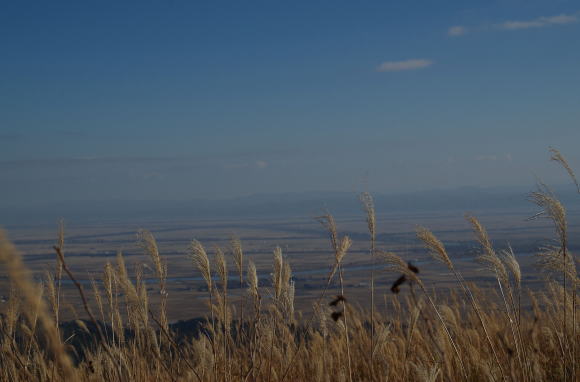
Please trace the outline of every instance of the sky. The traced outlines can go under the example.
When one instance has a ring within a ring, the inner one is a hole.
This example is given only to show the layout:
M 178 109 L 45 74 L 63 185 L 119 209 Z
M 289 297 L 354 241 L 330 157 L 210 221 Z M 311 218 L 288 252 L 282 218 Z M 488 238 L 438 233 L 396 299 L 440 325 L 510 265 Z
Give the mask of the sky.
M 537 175 L 548 182 L 567 183 L 566 175 L 549 159 L 548 146 L 557 147 L 580 172 L 580 2 L 559 0 L 421 1 L 232 1 L 54 1 L 5 1 L 0 12 L 0 206 L 29 205 L 71 200 L 185 200 L 199 198 L 226 198 L 265 193 L 368 190 L 375 193 L 394 193 L 463 187 L 533 187 Z

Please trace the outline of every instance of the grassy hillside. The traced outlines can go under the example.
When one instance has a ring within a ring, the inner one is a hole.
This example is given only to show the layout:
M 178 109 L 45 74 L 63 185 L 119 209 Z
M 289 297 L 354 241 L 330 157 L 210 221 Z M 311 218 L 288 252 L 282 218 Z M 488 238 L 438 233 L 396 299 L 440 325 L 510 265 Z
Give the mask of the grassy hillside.
M 369 194 L 360 195 L 370 235 L 368 249 L 374 264 L 387 264 L 393 282 L 389 290 L 375 288 L 376 266 L 368 271 L 368 306 L 351 298 L 344 281 L 343 265 L 352 243 L 348 236 L 342 235 L 330 213 L 317 218 L 328 231 L 334 261 L 330 265 L 325 289 L 312 302 L 314 314 L 305 315 L 294 310 L 294 285 L 291 266 L 279 247 L 274 251 L 270 286 L 260 285 L 254 263 L 244 255 L 241 241 L 233 238 L 228 249 L 214 248 L 210 257 L 202 243 L 194 239 L 188 248 L 192 266 L 201 272 L 207 287 L 207 317 L 190 323 L 170 324 L 167 315 L 167 265 L 151 232 L 140 232 L 140 243 L 150 257 L 149 266 L 158 278 L 153 290 L 144 281 L 142 266 L 130 275 L 120 252 L 115 263 L 106 263 L 100 280 L 94 280 L 90 289 L 77 281 L 67 264 L 63 229 L 54 247 L 56 262 L 53 272 L 47 272 L 43 283 L 35 283 L 6 234 L 0 233 L 0 260 L 11 286 L 0 321 L 0 379 L 8 381 L 303 381 L 456 381 L 527 381 L 580 380 L 580 325 L 577 318 L 578 284 L 575 256 L 567 249 L 569 241 L 565 208 L 548 186 L 540 184 L 529 200 L 539 207 L 537 218 L 549 219 L 554 228 L 554 242 L 538 251 L 537 261 L 546 276 L 545 288 L 539 292 L 527 289 L 515 254 L 510 250 L 495 250 L 484 226 L 473 216 L 467 216 L 479 245 L 478 265 L 496 278 L 496 287 L 481 289 L 466 281 L 449 256 L 444 244 L 428 228 L 418 227 L 417 236 L 431 256 L 445 266 L 454 286 L 451 290 L 435 290 L 421 278 L 428 270 L 406 262 L 395 253 L 386 252 L 376 246 L 377 231 L 373 199 Z M 88 319 L 60 326 L 60 313 L 66 303 L 61 290 L 63 279 L 73 281 L 84 304 L 76 308 Z M 552 159 L 561 164 L 575 182 L 574 174 L 560 153 L 552 149 Z M 247 293 L 233 295 L 227 290 L 235 283 Z M 523 300 L 530 302 L 531 309 L 522 308 Z

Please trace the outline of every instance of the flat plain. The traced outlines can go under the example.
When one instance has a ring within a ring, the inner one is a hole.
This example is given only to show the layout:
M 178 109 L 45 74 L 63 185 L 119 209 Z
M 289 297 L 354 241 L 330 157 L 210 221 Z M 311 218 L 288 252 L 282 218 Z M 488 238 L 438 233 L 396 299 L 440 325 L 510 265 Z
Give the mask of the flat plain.
M 168 317 L 171 322 L 207 315 L 207 292 L 204 281 L 190 259 L 187 248 L 193 238 L 202 242 L 211 257 L 218 246 L 226 252 L 230 277 L 230 293 L 235 300 L 245 288 L 240 289 L 232 257 L 229 251 L 230 239 L 234 236 L 241 240 L 246 258 L 255 262 L 262 287 L 267 299 L 272 270 L 273 251 L 278 245 L 292 268 L 296 292 L 295 299 L 296 310 L 308 315 L 321 292 L 333 263 L 333 255 L 327 233 L 314 216 L 270 218 L 260 217 L 205 219 L 151 219 L 87 222 L 65 222 L 65 257 L 70 268 L 86 289 L 91 289 L 90 278 L 101 280 L 104 265 L 108 262 L 115 263 L 117 252 L 122 252 L 131 274 L 137 266 L 142 266 L 153 306 L 158 300 L 156 280 L 150 258 L 138 244 L 137 234 L 141 229 L 149 230 L 156 238 L 161 256 L 168 264 Z M 418 226 L 429 227 L 446 246 L 450 256 L 467 281 L 477 282 L 480 287 L 495 281 L 492 275 L 473 260 L 479 250 L 470 227 L 462 212 L 403 213 L 391 214 L 377 212 L 377 249 L 393 252 L 418 266 L 427 285 L 441 292 L 453 287 L 454 281 L 445 267 L 431 259 L 414 234 Z M 554 237 L 553 227 L 548 220 L 528 220 L 535 212 L 531 205 L 528 210 L 474 212 L 487 229 L 496 248 L 512 247 L 521 266 L 526 287 L 533 289 L 541 285 L 543 277 L 535 266 L 534 254 Z M 345 294 L 354 305 L 369 306 L 369 277 L 372 265 L 369 249 L 369 236 L 363 212 L 359 215 L 336 217 L 339 233 L 347 235 L 354 241 L 344 260 Z M 57 221 L 52 225 L 25 225 L 4 227 L 9 236 L 23 256 L 25 262 L 37 280 L 42 280 L 46 270 L 55 271 L 56 257 L 52 247 L 56 242 L 58 226 Z M 64 302 L 62 319 L 84 318 L 80 298 L 72 283 L 67 279 L 63 284 Z M 390 286 L 399 275 L 386 272 L 380 257 L 376 263 L 377 295 L 390 295 Z M 577 239 L 580 235 L 579 214 L 569 210 L 570 251 L 576 252 L 580 245 Z M 10 292 L 6 274 L 0 274 L 0 301 L 5 301 Z M 336 294 L 336 284 L 332 284 L 329 294 Z M 6 304 L 0 302 L 0 313 L 4 310 Z

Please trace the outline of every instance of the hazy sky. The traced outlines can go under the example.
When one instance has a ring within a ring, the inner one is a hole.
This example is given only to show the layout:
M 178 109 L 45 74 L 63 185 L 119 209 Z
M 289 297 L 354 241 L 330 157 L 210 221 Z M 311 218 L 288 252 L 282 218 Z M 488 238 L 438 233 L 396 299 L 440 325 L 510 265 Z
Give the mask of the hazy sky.
M 563 172 L 548 161 L 547 146 L 558 147 L 580 172 L 580 2 L 555 0 L 437 1 L 230 1 L 121 1 L 54 1 L 5 1 L 0 12 L 0 201 L 1 205 L 49 202 L 58 200 L 163 199 L 167 200 L 317 190 L 395 192 L 464 186 L 533 186 L 534 172 L 549 181 L 566 182 Z

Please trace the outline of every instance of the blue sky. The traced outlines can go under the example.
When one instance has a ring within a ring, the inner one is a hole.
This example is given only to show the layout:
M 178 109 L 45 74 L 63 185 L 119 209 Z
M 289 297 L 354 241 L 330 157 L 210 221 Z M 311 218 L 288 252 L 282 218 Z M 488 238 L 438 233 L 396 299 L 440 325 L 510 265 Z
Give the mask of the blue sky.
M 1 175 L 0 202 L 4 205 L 74 200 L 219 198 L 261 193 L 325 190 L 344 191 L 400 192 L 467 186 L 533 186 L 535 173 L 550 182 L 567 182 L 561 171 L 548 162 L 547 146 L 557 146 L 580 172 L 580 3 L 572 1 L 506 0 L 498 1 L 367 1 L 215 2 L 173 1 L 98 2 L 26 1 L 5 3 L 0 14 L 0 171 Z

